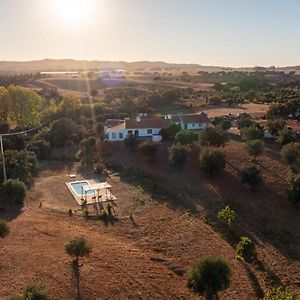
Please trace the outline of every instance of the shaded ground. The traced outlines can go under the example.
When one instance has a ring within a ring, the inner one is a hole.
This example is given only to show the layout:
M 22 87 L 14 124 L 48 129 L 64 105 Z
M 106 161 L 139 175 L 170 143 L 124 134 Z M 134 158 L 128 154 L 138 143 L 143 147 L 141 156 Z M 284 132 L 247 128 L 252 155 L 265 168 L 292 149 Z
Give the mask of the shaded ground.
M 192 211 L 200 218 L 207 218 L 212 225 L 216 222 L 216 214 L 218 210 L 226 205 L 230 205 L 237 213 L 237 221 L 235 227 L 236 235 L 249 235 L 257 245 L 259 266 L 249 266 L 251 272 L 253 272 L 260 287 L 265 290 L 272 284 L 283 284 L 291 288 L 296 293 L 300 293 L 300 255 L 300 222 L 299 209 L 288 202 L 286 192 L 287 185 L 285 181 L 288 173 L 288 169 L 281 160 L 277 150 L 268 145 L 265 151 L 265 156 L 259 157 L 258 162 L 261 165 L 264 183 L 256 193 L 252 193 L 240 183 L 239 172 L 243 164 L 251 160 L 247 154 L 242 143 L 238 141 L 231 141 L 225 148 L 227 163 L 225 171 L 214 178 L 209 180 L 203 177 L 197 169 L 195 161 L 197 155 L 192 156 L 183 170 L 174 170 L 169 168 L 166 163 L 167 149 L 160 148 L 160 154 L 155 163 L 147 161 L 138 151 L 133 154 L 123 149 L 107 158 L 116 164 L 123 165 L 138 169 L 142 169 L 148 174 L 152 174 L 155 189 L 174 196 L 164 200 L 174 207 L 183 207 Z M 131 170 L 120 177 L 125 181 L 130 182 L 134 181 L 130 175 L 134 169 Z M 136 178 L 137 184 L 142 182 Z

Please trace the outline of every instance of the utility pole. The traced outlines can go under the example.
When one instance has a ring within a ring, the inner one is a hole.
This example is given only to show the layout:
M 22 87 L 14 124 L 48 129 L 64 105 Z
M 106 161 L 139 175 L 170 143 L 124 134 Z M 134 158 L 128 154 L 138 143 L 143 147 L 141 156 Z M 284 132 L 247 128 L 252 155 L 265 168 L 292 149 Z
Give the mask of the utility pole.
M 1 134 L 0 137 L 1 151 L 2 157 L 3 173 L 3 177 L 5 182 L 7 179 L 6 173 L 5 160 L 3 145 L 3 141 L 2 136 Z

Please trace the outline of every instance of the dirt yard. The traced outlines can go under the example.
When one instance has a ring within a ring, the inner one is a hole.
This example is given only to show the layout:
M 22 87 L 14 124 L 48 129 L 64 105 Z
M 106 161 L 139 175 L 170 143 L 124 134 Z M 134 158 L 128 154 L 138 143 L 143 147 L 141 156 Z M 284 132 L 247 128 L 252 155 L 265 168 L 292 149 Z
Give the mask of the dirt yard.
M 6 299 L 11 293 L 20 291 L 26 284 L 35 281 L 44 282 L 54 299 L 77 299 L 77 278 L 72 271 L 71 260 L 64 251 L 64 244 L 76 235 L 83 235 L 91 242 L 93 249 L 92 256 L 81 260 L 80 273 L 80 287 L 81 299 L 199 299 L 187 289 L 184 274 L 194 260 L 202 256 L 215 254 L 228 259 L 232 272 L 232 283 L 229 289 L 222 294 L 222 299 L 255 299 L 255 294 L 243 264 L 236 260 L 234 249 L 207 225 L 204 221 L 181 210 L 176 210 L 153 199 L 143 205 L 133 200 L 133 195 L 139 194 L 140 190 L 126 182 L 116 174 L 112 174 L 113 193 L 118 197 L 119 218 L 112 224 L 106 224 L 101 221 L 84 220 L 80 213 L 69 218 L 66 210 L 77 206 L 63 183 L 70 179 L 65 175 L 75 171 L 77 166 L 66 166 L 56 163 L 47 163 L 47 169 L 41 171 L 28 195 L 25 205 L 19 215 L 11 217 L 9 224 L 11 231 L 10 235 L 1 242 L 1 250 L 0 261 L 2 280 L 0 299 Z M 128 210 L 134 211 L 134 223 L 128 216 Z

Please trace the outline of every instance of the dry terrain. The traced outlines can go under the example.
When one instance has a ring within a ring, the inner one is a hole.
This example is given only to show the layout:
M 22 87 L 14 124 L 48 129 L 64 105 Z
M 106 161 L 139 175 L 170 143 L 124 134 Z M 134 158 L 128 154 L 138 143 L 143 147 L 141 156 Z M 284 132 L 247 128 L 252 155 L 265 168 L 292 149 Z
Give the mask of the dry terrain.
M 75 299 L 77 295 L 77 278 L 71 266 L 71 260 L 64 251 L 64 244 L 76 235 L 83 235 L 93 244 L 93 252 L 90 258 L 82 259 L 80 269 L 80 287 L 81 299 L 198 299 L 186 287 L 184 273 L 193 261 L 201 256 L 215 254 L 225 258 L 229 261 L 233 274 L 231 287 L 223 295 L 223 299 L 255 299 L 255 294 L 244 266 L 235 259 L 235 253 L 231 246 L 216 233 L 200 218 L 196 218 L 181 210 L 175 210 L 168 206 L 153 200 L 143 205 L 136 203 L 131 197 L 140 191 L 132 185 L 126 183 L 116 174 L 112 174 L 109 180 L 113 185 L 113 192 L 118 198 L 118 220 L 111 224 L 106 224 L 101 221 L 84 220 L 80 212 L 69 218 L 67 208 L 78 208 L 64 184 L 69 179 L 66 174 L 77 170 L 77 166 L 58 167 L 58 163 L 49 163 L 41 171 L 29 193 L 22 211 L 16 216 L 12 215 L 9 224 L 12 233 L 1 242 L 1 252 L 0 261 L 2 280 L 2 287 L 0 291 L 0 299 L 4 299 L 13 292 L 20 291 L 28 282 L 39 281 L 45 283 L 54 299 Z M 134 223 L 128 218 L 127 209 L 134 210 Z

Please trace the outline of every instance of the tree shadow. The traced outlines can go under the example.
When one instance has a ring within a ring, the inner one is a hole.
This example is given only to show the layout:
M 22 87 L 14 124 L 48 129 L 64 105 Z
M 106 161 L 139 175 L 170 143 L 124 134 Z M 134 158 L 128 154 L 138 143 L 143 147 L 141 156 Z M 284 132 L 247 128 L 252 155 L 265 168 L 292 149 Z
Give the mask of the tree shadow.
M 72 282 L 72 286 L 75 287 L 76 300 L 82 300 L 81 294 L 80 291 L 80 270 L 78 260 L 77 261 L 76 259 L 72 261 L 72 276 L 71 280 Z

